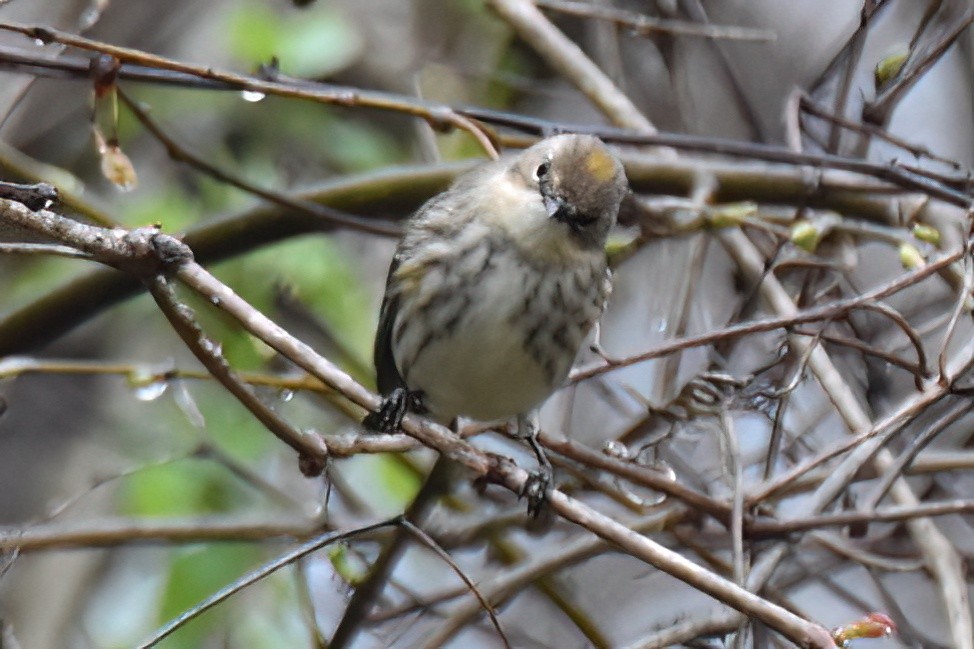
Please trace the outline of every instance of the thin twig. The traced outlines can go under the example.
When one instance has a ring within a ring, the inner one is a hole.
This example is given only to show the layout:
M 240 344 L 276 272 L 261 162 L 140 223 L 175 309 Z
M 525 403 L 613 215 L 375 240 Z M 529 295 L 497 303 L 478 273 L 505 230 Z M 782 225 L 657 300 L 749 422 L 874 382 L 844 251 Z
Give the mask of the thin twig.
M 251 90 L 342 105 L 352 105 L 398 111 L 435 121 L 444 120 L 475 135 L 486 150 L 493 151 L 493 146 L 477 123 L 481 122 L 514 128 L 542 136 L 558 132 L 592 133 L 609 142 L 711 153 L 825 169 L 843 169 L 878 178 L 908 190 L 919 191 L 962 207 L 971 206 L 970 194 L 953 188 L 970 186 L 969 176 L 942 179 L 895 164 L 879 164 L 847 156 L 796 152 L 784 147 L 675 133 L 656 133 L 641 127 L 639 123 L 624 129 L 580 123 L 560 122 L 477 107 L 452 107 L 440 104 L 429 104 L 408 96 L 302 81 L 271 82 L 259 77 L 218 72 L 211 69 L 185 65 L 141 52 L 82 39 L 76 43 L 70 35 L 32 27 L 0 24 L 1 28 L 32 34 L 35 29 L 42 35 L 68 39 L 78 46 L 111 54 L 124 54 L 118 78 L 204 87 L 216 90 Z M 0 61 L 29 61 L 28 72 L 37 73 L 36 65 L 55 66 L 59 63 L 0 48 Z M 89 63 L 80 58 L 62 71 L 72 78 L 87 78 Z M 528 0 L 498 0 L 521 9 Z M 139 61 L 143 64 L 138 73 L 125 60 Z
M 471 593 L 473 593 L 482 608 L 486 612 L 505 647 L 509 649 L 511 646 L 490 603 L 474 583 L 439 544 L 421 529 L 405 518 L 400 522 L 407 532 L 419 540 L 450 566 L 453 571 L 459 576 Z
M 90 256 L 71 247 L 53 244 L 35 243 L 0 243 L 0 254 L 35 255 L 40 255 L 57 256 L 75 259 L 84 259 L 91 260 Z
M 76 548 L 108 548 L 139 544 L 145 545 L 251 541 L 258 542 L 306 539 L 321 532 L 319 524 L 299 519 L 276 522 L 272 520 L 250 521 L 227 518 L 210 518 L 161 521 L 137 520 L 116 520 L 95 524 L 40 524 L 29 528 L 11 527 L 0 528 L 0 551 L 19 549 L 23 553 Z
M 825 333 L 798 328 L 794 328 L 794 334 L 812 337 L 818 336 L 825 342 L 850 348 L 868 356 L 872 356 L 904 370 L 913 375 L 915 383 L 920 382 L 925 378 L 924 372 L 920 366 L 891 353 L 885 351 L 856 338 Z
M 75 245 L 111 264 L 152 282 L 155 290 L 160 291 L 161 272 L 171 273 L 189 287 L 233 317 L 250 333 L 360 406 L 373 410 L 380 406 L 380 398 L 367 390 L 339 368 L 322 357 L 251 306 L 193 261 L 184 244 L 150 229 L 106 234 L 103 229 L 72 223 L 60 216 L 47 212 L 21 214 L 27 209 L 18 204 L 0 201 L 0 217 L 11 218 L 36 231 L 51 232 L 60 243 Z M 819 649 L 831 647 L 831 640 L 827 630 L 757 596 L 747 590 L 696 565 L 687 559 L 555 489 L 550 494 L 550 506 L 556 514 L 617 545 L 624 551 L 667 572 L 768 625 L 795 642 Z M 403 431 L 496 484 L 518 494 L 523 493 L 530 474 L 507 458 L 482 452 L 440 425 L 415 415 L 407 415 L 402 422 Z M 156 638 L 164 637 L 185 620 L 235 592 L 239 585 L 234 585 L 162 629 Z M 323 443 L 319 448 L 310 447 L 308 460 L 323 463 L 327 456 Z M 211 363 L 217 372 L 225 373 L 229 370 L 220 363 Z M 183 327 L 182 317 L 171 317 L 176 326 Z M 233 382 L 225 382 L 230 390 L 238 389 Z M 164 298 L 159 306 L 170 308 Z M 210 362 L 205 353 L 200 361 Z
M 950 409 L 916 436 L 911 439 L 908 446 L 886 469 L 875 488 L 862 500 L 858 508 L 862 511 L 874 510 L 889 491 L 893 484 L 904 472 L 906 468 L 917 455 L 922 450 L 948 427 L 955 423 L 970 412 L 972 405 L 965 399 L 952 405 Z
M 306 99 L 323 103 L 347 106 L 351 105 L 399 112 L 423 118 L 440 125 L 447 125 L 469 132 L 489 156 L 497 157 L 496 149 L 483 131 L 474 122 L 447 106 L 413 99 L 407 100 L 384 93 L 317 84 L 313 87 L 270 81 L 257 77 L 219 70 L 209 66 L 191 65 L 142 51 L 110 44 L 75 35 L 45 26 L 33 26 L 10 23 L 0 23 L 0 30 L 18 33 L 30 38 L 48 42 L 55 42 L 84 50 L 96 52 L 114 57 L 123 63 L 132 63 L 153 68 L 186 74 L 202 79 L 220 82 L 239 90 Z
M 734 26 L 704 24 L 688 21 L 658 18 L 635 12 L 589 3 L 567 0 L 535 0 L 535 4 L 541 8 L 569 15 L 606 21 L 613 23 L 637 35 L 646 36 L 661 33 L 684 36 L 743 41 L 769 42 L 777 39 L 776 34 L 772 30 Z
M 184 625 L 245 588 L 259 581 L 280 569 L 328 545 L 358 537 L 395 524 L 397 519 L 390 519 L 344 532 L 328 532 L 302 544 L 272 561 L 234 581 L 156 630 L 150 638 L 138 645 L 138 649 L 147 649 L 154 646 Z
M 229 173 L 219 167 L 204 160 L 170 137 L 135 100 L 119 88 L 118 96 L 138 120 L 165 148 L 168 154 L 172 159 L 186 164 L 220 181 L 257 196 L 286 209 L 294 210 L 337 226 L 368 233 L 396 237 L 401 234 L 401 229 L 395 225 L 372 219 L 355 216 L 312 201 L 291 198 L 278 192 L 269 191 Z
M 488 4 L 544 59 L 575 86 L 616 125 L 644 133 L 655 134 L 657 130 L 625 94 L 621 92 L 603 71 L 594 64 L 576 44 L 569 39 L 543 15 L 531 0 L 488 0 Z
M 318 476 L 324 469 L 329 453 L 326 441 L 317 434 L 301 431 L 295 428 L 260 399 L 250 386 L 240 379 L 223 356 L 219 344 L 206 336 L 196 321 L 193 312 L 178 300 L 170 284 L 161 274 L 150 283 L 150 292 L 162 312 L 185 344 L 210 373 L 275 436 L 298 452 L 303 473 L 308 476 Z
M 959 260 L 964 255 L 963 251 L 955 251 L 943 255 L 920 268 L 904 274 L 883 285 L 859 295 L 786 315 L 743 323 L 680 340 L 670 341 L 650 351 L 610 363 L 605 363 L 575 370 L 570 374 L 569 381 L 575 383 L 618 369 L 657 358 L 689 348 L 707 345 L 726 338 L 731 338 L 792 327 L 796 325 L 839 318 L 853 310 L 883 299 L 917 283 L 923 279 Z
M 902 98 L 926 73 L 934 64 L 942 58 L 964 32 L 974 21 L 974 10 L 968 8 L 965 16 L 949 25 L 937 42 L 920 56 L 911 56 L 893 81 L 879 91 L 875 99 L 864 104 L 862 111 L 864 121 L 876 124 L 886 124 L 893 110 Z M 939 5 L 944 11 L 959 5 Z
M 853 543 L 848 537 L 831 532 L 817 530 L 809 534 L 808 538 L 817 544 L 840 556 L 870 568 L 893 572 L 913 572 L 923 568 L 923 560 L 911 560 L 893 559 L 879 555 Z
M 949 317 L 943 336 L 938 357 L 938 371 L 942 380 L 947 380 L 948 354 L 953 337 L 962 314 L 970 312 L 971 293 L 974 286 L 974 267 L 972 267 L 970 252 L 971 243 L 969 240 L 965 245 L 967 252 L 962 261 L 964 282 L 959 291 Z
M 582 535 L 544 553 L 536 553 L 512 569 L 491 577 L 480 584 L 480 588 L 485 598 L 496 606 L 500 606 L 527 586 L 535 584 L 557 571 L 580 563 L 604 551 L 608 546 L 604 540 L 592 535 Z M 443 646 L 482 610 L 475 602 L 461 603 L 424 643 L 424 649 L 430 649 Z M 669 507 L 633 521 L 626 521 L 626 526 L 637 531 L 647 531 L 665 526 L 668 519 L 679 516 L 678 508 Z
M 726 405 L 720 409 L 718 417 L 722 439 L 725 443 L 726 451 L 726 460 L 730 467 L 732 496 L 732 504 L 730 524 L 729 528 L 731 540 L 733 575 L 735 582 L 742 586 L 746 583 L 744 548 L 743 540 L 744 536 L 744 500 L 745 496 L 743 478 L 743 460 L 734 422 Z
M 816 103 L 806 94 L 802 93 L 799 99 L 799 103 L 801 110 L 815 117 L 829 121 L 836 125 L 848 130 L 864 133 L 888 142 L 906 151 L 917 158 L 925 157 L 948 165 L 955 170 L 960 170 L 964 167 L 957 161 L 938 155 L 925 146 L 908 141 L 893 134 L 873 124 L 856 122 L 828 112 Z
M 865 511 L 845 511 L 777 521 L 758 519 L 749 520 L 746 525 L 746 534 L 749 539 L 756 540 L 786 536 L 807 530 L 867 523 L 898 522 L 910 519 L 957 514 L 969 514 L 974 512 L 974 500 L 952 500 L 952 501 L 920 503 L 914 506 L 893 506 Z
M 722 523 L 729 524 L 730 518 L 730 508 L 726 503 L 694 490 L 679 482 L 673 480 L 671 476 L 661 471 L 632 462 L 624 461 L 603 453 L 598 452 L 570 439 L 556 437 L 542 430 L 539 434 L 539 440 L 546 449 L 562 455 L 587 466 L 611 473 L 616 476 L 655 490 L 668 496 L 679 500 L 691 508 L 707 513 Z
M 928 519 L 912 519 L 906 523 L 912 538 L 921 549 L 941 589 L 941 597 L 951 623 L 951 634 L 959 649 L 971 649 L 974 645 L 974 632 L 961 559 L 953 545 Z M 826 353 L 819 347 L 810 356 L 810 368 L 855 437 L 873 429 L 872 422 Z M 881 447 L 879 437 L 872 437 L 862 442 L 820 486 L 809 501 L 800 508 L 803 514 L 819 510 L 833 501 L 864 462 L 872 458 L 878 471 L 885 470 L 893 461 L 890 453 Z M 759 254 L 740 232 L 732 232 L 720 237 L 744 271 L 753 280 L 762 278 L 763 264 Z M 766 298 L 775 312 L 791 315 L 796 312 L 796 307 L 781 285 L 773 278 L 765 277 L 761 285 Z M 919 503 L 907 482 L 901 477 L 894 484 L 891 494 L 899 505 L 914 506 Z M 947 384 L 973 363 L 970 352 L 960 355 L 945 377 Z M 945 391 L 942 385 L 931 386 L 928 394 L 918 393 L 923 396 L 942 396 Z M 804 346 L 805 342 L 793 336 L 793 344 Z
M 912 345 L 917 357 L 917 366 L 920 371 L 915 377 L 917 390 L 922 389 L 921 380 L 929 377 L 929 371 L 927 367 L 927 361 L 922 339 L 916 329 L 910 325 L 902 315 L 890 306 L 880 301 L 874 301 L 863 304 L 861 308 L 879 313 L 887 317 L 903 331 Z

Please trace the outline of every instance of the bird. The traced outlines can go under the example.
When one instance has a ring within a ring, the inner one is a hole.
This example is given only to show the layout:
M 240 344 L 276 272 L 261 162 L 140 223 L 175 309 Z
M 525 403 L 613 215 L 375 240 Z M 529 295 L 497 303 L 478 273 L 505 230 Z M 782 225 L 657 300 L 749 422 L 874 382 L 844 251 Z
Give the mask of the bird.
M 621 162 L 602 141 L 593 135 L 568 133 L 551 136 L 518 153 L 485 163 L 458 178 L 450 187 L 421 206 L 409 220 L 390 264 L 374 347 L 377 386 L 384 399 L 382 406 L 363 421 L 368 429 L 387 432 L 398 429 L 406 411 L 427 415 L 438 422 L 455 424 L 459 417 L 486 422 L 517 420 L 518 436 L 529 441 L 543 469 L 532 489 L 547 490 L 552 471 L 537 441 L 537 408 L 564 383 L 580 347 L 602 313 L 612 287 L 605 246 L 629 187 Z
M 540 514 L 551 483 L 551 467 L 537 441 L 537 408 L 564 382 L 580 346 L 604 310 L 612 285 L 604 246 L 629 187 L 621 163 L 597 137 L 584 134 L 560 134 L 545 139 L 519 153 L 477 166 L 419 208 L 408 222 L 390 264 L 374 346 L 377 385 L 385 400 L 363 423 L 367 429 L 382 432 L 396 431 L 408 410 L 456 428 L 460 417 L 493 422 L 517 418 L 518 435 L 529 441 L 538 459 L 539 469 L 525 485 L 529 517 Z M 357 621 L 366 616 L 411 535 L 400 526 L 355 592 L 333 636 L 332 647 L 346 646 L 357 632 Z M 449 464 L 441 456 L 403 516 L 412 522 L 425 518 L 435 499 L 449 487 Z

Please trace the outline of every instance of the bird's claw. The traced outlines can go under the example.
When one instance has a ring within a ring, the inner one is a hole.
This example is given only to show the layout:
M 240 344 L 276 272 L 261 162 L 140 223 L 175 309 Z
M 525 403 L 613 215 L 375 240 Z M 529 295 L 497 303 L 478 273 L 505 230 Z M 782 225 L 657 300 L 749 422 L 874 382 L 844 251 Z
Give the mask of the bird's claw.
M 553 468 L 546 454 L 539 441 L 539 428 L 537 411 L 529 413 L 518 417 L 517 426 L 517 436 L 526 441 L 536 456 L 539 465 L 537 469 L 531 472 L 520 493 L 519 497 L 526 497 L 528 502 L 528 515 L 532 518 L 538 519 L 549 499 L 552 489 L 554 474 Z
M 364 427 L 368 430 L 381 433 L 390 433 L 399 430 L 403 419 L 407 412 L 422 414 L 426 412 L 422 399 L 422 393 L 418 391 L 410 391 L 405 388 L 396 388 L 385 398 L 377 411 L 368 414 L 363 420 Z
M 530 473 L 521 490 L 519 496 L 527 499 L 527 513 L 532 518 L 538 518 L 549 501 L 552 489 L 553 478 L 550 467 L 542 466 Z

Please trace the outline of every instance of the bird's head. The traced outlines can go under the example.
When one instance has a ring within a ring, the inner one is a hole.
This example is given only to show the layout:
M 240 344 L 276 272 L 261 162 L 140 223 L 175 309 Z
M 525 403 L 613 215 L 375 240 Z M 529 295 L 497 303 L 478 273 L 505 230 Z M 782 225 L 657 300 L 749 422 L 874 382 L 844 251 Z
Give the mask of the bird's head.
M 599 139 L 591 135 L 565 134 L 548 138 L 523 151 L 513 162 L 510 171 L 522 183 L 535 193 L 551 228 L 559 228 L 579 246 L 591 248 L 603 248 L 609 231 L 615 223 L 620 204 L 628 190 L 628 184 L 621 163 Z

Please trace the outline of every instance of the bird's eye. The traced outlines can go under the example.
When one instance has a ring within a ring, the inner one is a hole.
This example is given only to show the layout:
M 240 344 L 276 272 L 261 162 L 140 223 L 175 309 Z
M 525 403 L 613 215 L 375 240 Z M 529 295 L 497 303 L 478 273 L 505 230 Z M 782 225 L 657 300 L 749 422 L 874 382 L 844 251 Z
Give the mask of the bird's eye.
M 535 172 L 535 177 L 539 180 L 546 176 L 548 172 L 550 167 L 550 161 L 545 161 L 538 166 Z

